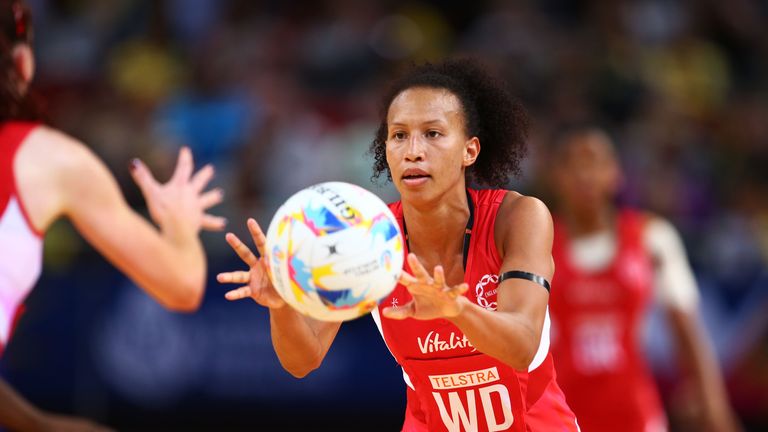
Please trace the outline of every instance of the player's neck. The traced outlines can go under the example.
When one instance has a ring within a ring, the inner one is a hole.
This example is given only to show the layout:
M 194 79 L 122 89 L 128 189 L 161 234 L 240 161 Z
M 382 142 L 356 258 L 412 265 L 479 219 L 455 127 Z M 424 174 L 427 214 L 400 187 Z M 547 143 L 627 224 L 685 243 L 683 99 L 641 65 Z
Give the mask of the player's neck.
M 406 223 L 410 251 L 414 253 L 427 262 L 433 262 L 445 265 L 447 260 L 462 252 L 464 233 L 469 216 L 469 209 L 465 190 L 461 189 L 461 193 L 443 197 L 433 203 L 420 205 L 403 201 L 403 212 Z
M 565 218 L 566 223 L 568 227 L 568 231 L 571 237 L 577 237 L 584 236 L 611 229 L 615 226 L 615 220 L 616 210 L 608 205 L 596 211 L 584 212 L 568 212 Z

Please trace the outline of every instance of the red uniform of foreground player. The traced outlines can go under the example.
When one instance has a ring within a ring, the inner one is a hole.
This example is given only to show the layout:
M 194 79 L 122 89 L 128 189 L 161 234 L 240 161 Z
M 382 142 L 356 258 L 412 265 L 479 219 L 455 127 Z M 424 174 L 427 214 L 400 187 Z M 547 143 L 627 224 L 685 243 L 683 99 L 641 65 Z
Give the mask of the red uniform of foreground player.
M 656 216 L 615 207 L 613 201 L 620 179 L 620 171 L 609 137 L 599 130 L 586 128 L 569 131 L 559 140 L 553 165 L 559 200 L 559 212 L 555 220 L 555 238 L 553 250 L 557 272 L 550 301 L 553 323 L 553 353 L 558 372 L 558 381 L 585 431 L 664 431 L 667 427 L 657 390 L 644 359 L 639 340 L 647 307 L 655 295 L 667 311 L 672 332 L 686 370 L 694 380 L 701 396 L 702 430 L 728 432 L 736 429 L 727 403 L 715 358 L 697 318 L 697 290 L 679 235 L 669 223 Z
M 554 371 L 548 351 L 548 288 L 554 270 L 551 252 L 553 231 L 550 213 L 541 201 L 512 191 L 467 189 L 468 179 L 487 186 L 503 186 L 517 169 L 524 150 L 527 122 L 523 109 L 483 69 L 469 61 L 452 61 L 414 68 L 395 84 L 385 99 L 382 122 L 371 148 L 375 158 L 375 174 L 387 173 L 400 193 L 401 200 L 391 206 L 404 231 L 408 253 L 404 274 L 395 290 L 373 314 L 390 350 L 403 368 L 408 397 L 403 431 L 511 430 L 577 430 L 575 419 L 554 380 Z M 298 314 L 279 297 L 267 279 L 263 264 L 231 233 L 226 239 L 250 267 L 250 271 L 219 274 L 219 281 L 249 284 L 226 294 L 229 299 L 252 298 L 270 310 L 273 345 L 284 368 L 299 378 L 319 367 L 341 324 L 319 322 Z M 265 238 L 255 221 L 247 222 L 257 248 L 263 253 Z M 527 412 L 536 410 L 535 425 L 527 422 Z
M 193 175 L 193 160 L 188 148 L 181 151 L 175 173 L 168 183 L 159 185 L 141 162 L 135 160 L 133 175 L 142 190 L 153 220 L 158 224 L 159 230 L 128 207 L 114 179 L 104 166 L 81 142 L 34 121 L 35 115 L 28 99 L 27 88 L 34 72 L 34 61 L 30 44 L 32 34 L 29 12 L 21 1 L 0 0 L 0 354 L 7 343 L 20 306 L 35 284 L 42 268 L 42 244 L 44 232 L 56 219 L 66 216 L 87 241 L 156 300 L 168 309 L 182 311 L 196 310 L 201 301 L 205 284 L 206 262 L 198 234 L 200 229 L 222 229 L 224 219 L 205 214 L 205 210 L 222 200 L 221 190 L 202 193 L 214 173 L 209 165 Z M 0 429 L 31 431 L 82 431 L 103 429 L 89 421 L 44 412 L 31 405 L 0 379 Z

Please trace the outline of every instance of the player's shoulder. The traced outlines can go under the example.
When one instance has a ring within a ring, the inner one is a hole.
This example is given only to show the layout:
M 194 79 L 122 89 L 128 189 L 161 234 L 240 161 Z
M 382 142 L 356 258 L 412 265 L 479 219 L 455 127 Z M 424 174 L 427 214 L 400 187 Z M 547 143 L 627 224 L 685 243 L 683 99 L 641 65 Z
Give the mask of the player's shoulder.
M 518 222 L 521 220 L 532 219 L 530 218 L 552 222 L 552 216 L 546 204 L 541 200 L 533 196 L 524 195 L 516 191 L 507 190 L 500 205 L 497 219 L 506 220 L 513 220 Z
M 30 140 L 42 143 L 46 146 L 46 150 L 53 152 L 67 152 L 76 151 L 79 149 L 85 149 L 86 147 L 82 142 L 62 131 L 46 125 L 38 125 L 30 134 Z
M 527 239 L 532 237 L 551 240 L 554 234 L 554 225 L 551 213 L 545 203 L 536 197 L 524 195 L 514 191 L 508 191 L 504 197 L 496 217 L 494 234 L 497 244 L 505 244 L 513 239 Z
M 645 211 L 639 214 L 643 219 L 643 235 L 646 244 L 653 245 L 669 245 L 671 241 L 677 243 L 682 241 L 680 233 L 672 221 L 658 214 L 651 212 Z M 663 246 L 657 246 L 653 249 L 656 249 Z
M 53 174 L 64 174 L 69 173 L 80 174 L 96 161 L 96 157 L 87 146 L 75 138 L 57 129 L 44 125 L 40 125 L 30 132 L 25 148 L 40 166 L 48 170 Z
M 659 214 L 649 210 L 629 208 L 621 208 L 621 213 L 624 218 L 634 220 L 640 226 L 642 231 L 646 233 L 653 231 L 677 231 L 674 225 L 670 220 Z
M 661 215 L 652 211 L 646 210 L 632 210 L 637 216 L 639 218 L 647 225 L 652 223 L 667 224 L 672 224 L 669 220 Z

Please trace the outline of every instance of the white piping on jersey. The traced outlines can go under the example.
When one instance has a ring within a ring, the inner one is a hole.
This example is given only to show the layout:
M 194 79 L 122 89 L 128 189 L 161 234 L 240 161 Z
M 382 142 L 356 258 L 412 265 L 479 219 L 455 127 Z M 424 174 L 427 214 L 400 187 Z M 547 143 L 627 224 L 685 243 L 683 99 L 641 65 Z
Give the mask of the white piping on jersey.
M 539 347 L 531 363 L 528 368 L 528 372 L 531 372 L 540 366 L 545 359 L 549 351 L 550 345 L 550 329 L 551 325 L 548 306 L 547 306 L 544 323 L 542 329 Z
M 528 372 L 531 372 L 538 368 L 545 360 L 550 348 L 550 332 L 551 324 L 548 305 L 547 307 L 544 324 L 543 324 L 539 347 L 533 359 L 528 368 Z M 389 347 L 386 343 L 384 336 L 378 307 L 372 310 L 371 315 L 384 342 L 391 355 L 394 357 L 394 355 Z M 411 389 L 415 390 L 411 380 L 407 374 L 403 369 L 403 378 L 405 382 Z
M 371 311 L 371 315 L 386 346 L 392 356 L 396 359 L 394 355 L 386 342 L 386 340 L 384 337 L 380 314 L 379 313 L 378 306 Z M 401 366 L 404 381 L 411 389 L 415 391 L 415 388 L 413 384 L 405 370 Z

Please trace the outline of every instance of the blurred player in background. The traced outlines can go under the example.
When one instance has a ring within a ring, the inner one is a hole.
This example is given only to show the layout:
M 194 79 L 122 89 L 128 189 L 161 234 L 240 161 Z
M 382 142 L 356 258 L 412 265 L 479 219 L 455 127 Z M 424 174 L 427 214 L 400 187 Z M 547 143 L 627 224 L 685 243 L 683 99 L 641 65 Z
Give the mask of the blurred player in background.
M 701 397 L 702 430 L 725 432 L 738 430 L 728 403 L 715 354 L 698 317 L 698 291 L 680 236 L 669 222 L 655 215 L 617 207 L 614 203 L 623 176 L 612 143 L 606 132 L 590 127 L 569 129 L 556 141 L 551 169 L 558 198 L 553 253 L 557 269 L 550 301 L 553 326 L 553 351 L 559 382 L 584 431 L 665 431 L 667 423 L 656 387 L 642 351 L 640 338 L 648 305 L 655 296 L 666 311 L 672 335 L 685 371 L 689 372 Z
M 578 426 L 557 385 L 549 349 L 548 286 L 554 270 L 551 252 L 553 229 L 549 211 L 540 200 L 501 188 L 517 170 L 525 149 L 528 122 L 523 109 L 493 77 L 472 61 L 459 60 L 415 67 L 394 84 L 384 99 L 381 122 L 371 149 L 375 159 L 375 175 L 386 173 L 399 192 L 402 200 L 390 205 L 404 233 L 407 258 L 399 285 L 372 313 L 387 345 L 402 368 L 408 395 L 403 431 L 477 430 L 510 431 L 542 430 L 575 431 Z M 320 366 L 341 325 L 313 320 L 288 307 L 267 278 L 263 263 L 231 233 L 226 238 L 251 270 L 219 274 L 220 282 L 249 284 L 226 294 L 230 300 L 250 297 L 270 310 L 272 343 L 285 370 L 301 378 Z M 266 239 L 255 221 L 247 222 L 258 250 L 263 255 Z M 497 189 L 468 189 L 469 181 Z
M 42 267 L 43 236 L 47 228 L 60 217 L 67 217 L 88 242 L 164 307 L 177 311 L 192 311 L 198 308 L 204 292 L 206 272 L 206 260 L 198 234 L 201 229 L 221 230 L 225 221 L 204 211 L 222 200 L 222 190 L 203 192 L 213 175 L 213 167 L 207 166 L 195 173 L 191 152 L 186 148 L 181 150 L 173 177 L 166 184 L 159 184 L 142 162 L 135 160 L 132 165 L 132 173 L 144 196 L 156 228 L 127 205 L 114 179 L 100 160 L 80 142 L 40 123 L 28 91 L 35 65 L 31 46 L 32 30 L 29 10 L 21 1 L 0 0 L 0 353 L 9 340 L 14 322 L 24 300 L 34 286 Z M 0 425 L 12 430 L 39 431 L 97 430 L 102 428 L 88 421 L 45 412 L 32 406 L 4 382 L 0 380 Z

